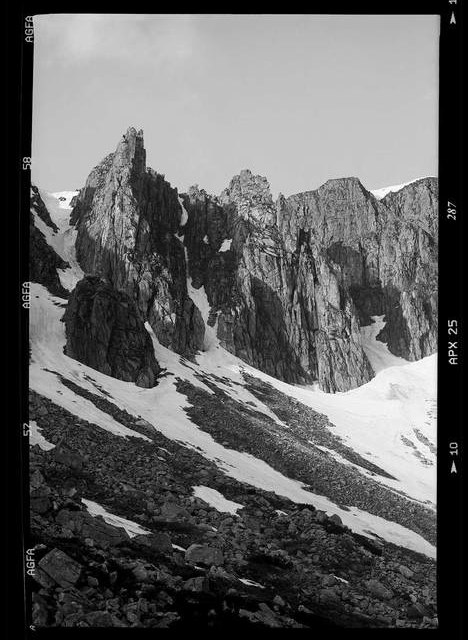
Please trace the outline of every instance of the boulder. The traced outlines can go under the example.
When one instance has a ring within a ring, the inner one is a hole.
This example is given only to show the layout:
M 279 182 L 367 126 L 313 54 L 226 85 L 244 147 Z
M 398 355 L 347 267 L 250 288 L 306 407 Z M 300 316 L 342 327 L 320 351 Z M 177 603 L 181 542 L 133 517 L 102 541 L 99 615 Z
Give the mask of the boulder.
M 407 615 L 410 619 L 421 619 L 430 616 L 430 613 L 426 607 L 420 603 L 417 602 L 410 604 L 406 611 Z
M 327 588 L 319 590 L 320 602 L 323 604 L 330 605 L 338 603 L 340 599 L 336 591 L 332 588 Z
M 183 587 L 185 590 L 199 593 L 204 592 L 210 592 L 209 585 L 209 580 L 203 576 L 191 578 L 184 582 Z
M 160 513 L 161 517 L 170 520 L 180 520 L 189 519 L 190 515 L 187 510 L 173 502 L 167 502 L 162 505 L 160 509 Z
M 70 448 L 65 442 L 62 442 L 53 448 L 52 454 L 55 460 L 61 464 L 65 466 L 69 467 L 75 471 L 81 471 L 84 464 L 84 460 L 83 456 L 76 451 Z
M 89 626 L 94 627 L 113 627 L 114 623 L 113 616 L 109 612 L 105 611 L 95 611 L 89 613 L 85 615 L 84 619 L 88 622 Z
M 404 565 L 400 565 L 398 568 L 399 572 L 406 578 L 409 579 L 413 577 L 414 576 L 414 572 L 410 569 Z
M 65 529 L 70 531 L 75 535 L 79 536 L 85 539 L 90 539 L 99 546 L 106 548 L 117 545 L 130 539 L 126 531 L 121 527 L 116 527 L 106 523 L 101 516 L 93 516 L 89 513 L 85 511 L 74 511 L 63 509 L 56 515 L 56 522 L 61 525 Z
M 224 565 L 224 557 L 222 552 L 220 549 L 206 545 L 197 544 L 193 544 L 185 551 L 185 557 L 186 561 L 195 564 L 203 564 L 208 566 L 215 565 Z
M 365 582 L 365 585 L 370 594 L 375 597 L 382 600 L 386 600 L 391 599 L 394 595 L 392 591 L 386 587 L 380 582 L 374 579 L 372 579 Z
M 49 552 L 39 561 L 38 566 L 51 578 L 62 587 L 66 588 L 75 585 L 81 575 L 82 565 L 76 561 L 59 549 L 55 548 Z
M 143 549 L 146 548 L 159 553 L 172 553 L 173 549 L 170 537 L 165 533 L 158 532 L 154 533 L 137 535 L 132 538 L 132 546 L 137 546 Z

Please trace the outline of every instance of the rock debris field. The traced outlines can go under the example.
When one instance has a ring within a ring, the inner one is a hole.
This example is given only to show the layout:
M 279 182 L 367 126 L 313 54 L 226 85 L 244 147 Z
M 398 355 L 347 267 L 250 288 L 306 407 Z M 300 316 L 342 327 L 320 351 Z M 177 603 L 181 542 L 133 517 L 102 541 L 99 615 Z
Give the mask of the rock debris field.
M 30 419 L 50 447 L 32 445 L 30 461 L 31 538 L 36 560 L 33 595 L 33 623 L 38 626 L 86 627 L 137 627 L 187 629 L 263 627 L 268 628 L 391 627 L 436 628 L 435 560 L 404 548 L 356 534 L 342 524 L 340 518 L 237 481 L 225 475 L 202 455 L 168 438 L 110 402 L 99 398 L 100 409 L 109 411 L 130 429 L 149 438 L 117 436 L 73 415 L 35 392 L 30 393 Z M 210 487 L 228 500 L 243 506 L 234 513 L 219 511 L 194 495 L 194 487 Z M 88 503 L 96 503 L 115 519 L 90 514 Z M 112 525 L 117 516 L 133 522 L 133 528 Z

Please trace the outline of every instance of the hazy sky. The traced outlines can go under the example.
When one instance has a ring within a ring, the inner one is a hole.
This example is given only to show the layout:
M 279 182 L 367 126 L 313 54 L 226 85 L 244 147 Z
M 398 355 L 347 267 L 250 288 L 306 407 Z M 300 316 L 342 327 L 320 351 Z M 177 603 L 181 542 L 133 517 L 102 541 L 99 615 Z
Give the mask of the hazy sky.
M 263 16 L 71 15 L 35 16 L 32 180 L 49 192 L 82 187 L 91 168 L 113 149 L 128 126 L 144 129 L 148 165 L 164 175 L 181 192 L 194 183 L 217 195 L 242 168 L 267 176 L 275 196 L 280 191 L 285 195 L 316 188 L 331 177 L 358 176 L 368 189 L 401 183 L 422 176 L 437 175 L 438 44 L 439 16 L 346 16 L 300 15 Z

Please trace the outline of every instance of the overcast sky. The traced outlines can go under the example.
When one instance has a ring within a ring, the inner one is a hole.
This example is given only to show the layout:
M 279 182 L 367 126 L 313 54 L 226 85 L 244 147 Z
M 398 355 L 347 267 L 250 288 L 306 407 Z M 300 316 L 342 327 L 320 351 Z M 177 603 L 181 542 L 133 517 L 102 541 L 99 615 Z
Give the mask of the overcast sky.
M 91 168 L 113 149 L 128 126 L 144 129 L 148 165 L 161 173 L 182 192 L 195 183 L 217 195 L 241 169 L 247 168 L 268 178 L 275 196 L 280 192 L 286 195 L 316 188 L 332 177 L 358 176 L 367 188 L 376 188 L 437 174 L 438 44 L 439 16 L 326 16 L 322 15 L 266 16 L 186 16 L 72 15 L 35 16 L 32 179 L 39 187 L 51 191 L 81 188 Z

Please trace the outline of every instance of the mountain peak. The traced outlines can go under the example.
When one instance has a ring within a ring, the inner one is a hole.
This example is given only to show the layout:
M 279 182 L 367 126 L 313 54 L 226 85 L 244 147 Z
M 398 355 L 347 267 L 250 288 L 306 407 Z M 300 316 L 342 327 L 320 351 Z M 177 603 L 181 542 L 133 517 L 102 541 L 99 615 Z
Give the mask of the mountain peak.
M 143 130 L 139 128 L 138 132 L 135 127 L 132 126 L 128 127 L 126 132 L 123 137 L 132 138 L 140 137 L 143 138 Z
M 117 146 L 114 156 L 114 166 L 120 167 L 129 166 L 138 173 L 144 173 L 146 170 L 146 151 L 144 147 L 143 129 L 137 130 L 133 127 L 129 127 L 122 137 Z
M 352 190 L 356 188 L 363 190 L 364 188 L 359 178 L 352 176 L 348 177 L 334 178 L 328 180 L 318 189 L 341 189 Z
M 246 219 L 253 219 L 268 224 L 272 224 L 275 220 L 275 209 L 269 183 L 266 177 L 258 175 L 254 175 L 249 169 L 242 169 L 240 173 L 232 178 L 228 187 L 220 194 L 220 202 L 227 204 L 234 204 L 242 217 Z
M 269 182 L 266 177 L 253 174 L 250 169 L 243 169 L 231 179 L 229 186 L 222 192 L 221 199 L 232 201 L 246 201 L 257 204 L 260 202 L 266 204 L 272 203 L 272 199 Z
M 189 187 L 187 191 L 187 194 L 191 201 L 198 201 L 196 200 L 204 201 L 208 199 L 209 197 L 206 191 L 202 188 L 200 188 L 198 184 L 196 184 Z

